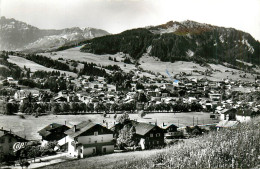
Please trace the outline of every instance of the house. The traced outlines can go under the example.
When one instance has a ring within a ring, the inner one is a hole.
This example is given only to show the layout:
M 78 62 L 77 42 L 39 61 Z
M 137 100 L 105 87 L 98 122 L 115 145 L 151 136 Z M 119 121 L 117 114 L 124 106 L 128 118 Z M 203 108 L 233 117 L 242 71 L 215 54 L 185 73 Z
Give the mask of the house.
M 231 121 L 232 120 L 236 120 L 236 116 L 237 110 L 233 108 L 232 109 L 223 111 L 220 116 L 220 121 L 226 120 Z
M 90 121 L 84 121 L 75 126 L 64 133 L 68 135 L 67 136 L 66 139 L 68 143 L 68 154 L 71 156 L 80 158 L 84 158 L 84 157 L 98 154 L 102 154 L 113 153 L 114 151 L 113 132 L 105 127 L 99 124 L 96 124 Z
M 37 90 L 18 90 L 14 95 L 14 99 L 18 101 L 20 101 L 25 98 L 26 98 L 30 95 L 33 97 L 38 97 L 39 95 L 39 91 Z
M 169 83 L 167 83 L 163 85 L 162 88 L 167 90 L 171 90 L 170 91 L 174 90 L 174 88 L 173 84 Z
M 0 130 L 0 153 L 7 154 L 12 154 L 13 152 L 13 145 L 17 142 L 28 142 L 27 140 L 11 132 L 11 129 L 10 131 L 4 130 L 2 127 Z
M 147 149 L 159 147 L 164 146 L 164 130 L 156 125 L 145 123 L 143 123 L 135 121 L 131 121 L 133 126 L 135 127 L 136 133 L 137 138 L 140 140 L 139 143 L 140 144 L 142 149 Z
M 42 146 L 46 145 L 48 142 L 53 141 L 58 141 L 64 138 L 65 136 L 66 138 L 66 134 L 64 132 L 68 130 L 69 129 L 71 129 L 68 126 L 60 124 L 54 123 L 51 124 L 45 127 L 39 131 L 38 132 L 39 134 L 42 138 Z
M 214 103 L 218 103 L 222 101 L 222 95 L 217 93 L 210 93 L 209 96 L 210 100 Z
M 173 124 L 167 125 L 166 126 L 163 122 L 162 127 L 165 131 L 164 136 L 165 142 L 167 143 L 173 140 L 174 139 L 183 137 L 183 133 L 179 131 L 178 132 L 178 127 L 175 125 Z
M 236 120 L 240 122 L 247 122 L 251 120 L 252 118 L 260 114 L 256 112 L 258 111 L 254 111 L 250 109 L 239 109 L 236 114 Z

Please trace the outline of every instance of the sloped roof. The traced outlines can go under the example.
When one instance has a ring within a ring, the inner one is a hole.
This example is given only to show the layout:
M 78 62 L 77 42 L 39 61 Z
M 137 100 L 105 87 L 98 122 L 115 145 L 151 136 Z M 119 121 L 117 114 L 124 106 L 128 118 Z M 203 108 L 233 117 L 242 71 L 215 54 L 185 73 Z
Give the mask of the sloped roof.
M 54 130 L 60 127 L 66 126 L 61 124 L 55 123 L 51 123 L 53 124 L 50 124 L 44 128 L 37 132 L 40 134 L 40 135 L 45 137 L 51 134 L 52 132 L 52 130 Z M 69 130 L 69 127 L 68 128 Z
M 240 123 L 238 121 L 234 121 L 222 120 L 224 121 L 220 121 L 216 126 L 217 127 L 234 127 L 238 125 Z
M 27 141 L 27 140 L 11 132 L 6 130 L 0 129 L 0 138 L 6 135 L 10 135 L 15 138 L 19 141 Z
M 90 121 L 84 121 L 82 122 L 77 125 L 76 126 L 76 131 L 75 133 L 74 128 L 72 128 L 66 131 L 65 134 L 69 135 L 70 137 L 74 137 L 73 138 L 78 136 L 84 132 L 90 129 L 96 125 L 98 125 Z
M 132 123 L 136 130 L 136 134 L 140 135 L 144 135 L 146 134 L 155 127 L 157 126 L 151 124 L 138 122 L 134 121 L 132 121 Z

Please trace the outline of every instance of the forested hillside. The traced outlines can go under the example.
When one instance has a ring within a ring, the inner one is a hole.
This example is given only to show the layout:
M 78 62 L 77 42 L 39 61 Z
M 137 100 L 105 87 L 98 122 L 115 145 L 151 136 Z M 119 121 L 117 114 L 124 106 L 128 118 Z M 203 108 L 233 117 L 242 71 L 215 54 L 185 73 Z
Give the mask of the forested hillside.
M 253 38 L 250 34 L 231 28 L 226 28 L 197 23 L 192 21 L 187 21 L 182 23 L 174 22 L 170 22 L 166 24 L 155 27 L 134 29 L 132 30 L 128 30 L 119 34 L 106 36 L 97 38 L 87 41 L 85 46 L 80 50 L 83 52 L 90 52 L 96 54 L 114 54 L 118 52 L 123 52 L 129 54 L 132 58 L 137 59 L 149 50 L 150 55 L 157 57 L 162 61 L 169 61 L 173 62 L 179 60 L 194 61 L 202 63 L 207 62 L 221 63 L 226 62 L 235 65 L 239 64 L 237 60 L 239 60 L 258 65 L 260 64 L 260 43 Z

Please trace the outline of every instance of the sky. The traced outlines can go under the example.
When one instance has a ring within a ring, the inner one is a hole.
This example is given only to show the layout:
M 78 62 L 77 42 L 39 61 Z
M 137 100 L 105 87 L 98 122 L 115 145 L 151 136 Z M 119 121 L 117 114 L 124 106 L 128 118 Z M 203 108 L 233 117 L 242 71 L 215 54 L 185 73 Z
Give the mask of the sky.
M 72 27 L 90 27 L 103 29 L 111 33 L 119 33 L 125 30 L 140 27 L 163 24 L 169 21 L 180 21 L 191 20 L 203 23 L 206 23 L 218 26 L 230 27 L 250 33 L 255 39 L 260 40 L 260 0 L 0 0 L 0 16 L 4 16 L 8 18 L 14 18 L 42 29 L 58 29 Z

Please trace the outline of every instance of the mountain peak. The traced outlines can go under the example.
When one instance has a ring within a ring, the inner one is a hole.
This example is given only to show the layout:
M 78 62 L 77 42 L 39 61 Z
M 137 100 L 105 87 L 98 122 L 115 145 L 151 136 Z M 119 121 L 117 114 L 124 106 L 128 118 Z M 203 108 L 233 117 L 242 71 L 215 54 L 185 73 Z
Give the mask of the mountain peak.
M 36 49 L 40 49 L 47 50 L 54 47 L 57 48 L 62 46 L 66 44 L 66 43 L 75 42 L 102 36 L 110 34 L 108 32 L 100 29 L 90 28 L 89 27 L 83 28 L 75 27 L 58 30 L 44 30 L 30 25 L 24 22 L 19 21 L 12 18 L 8 19 L 3 16 L 0 20 L 0 29 L 1 33 L 0 44 L 0 50 L 7 50 L 32 49 L 30 48 Z

